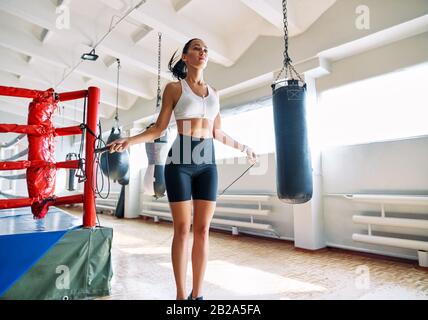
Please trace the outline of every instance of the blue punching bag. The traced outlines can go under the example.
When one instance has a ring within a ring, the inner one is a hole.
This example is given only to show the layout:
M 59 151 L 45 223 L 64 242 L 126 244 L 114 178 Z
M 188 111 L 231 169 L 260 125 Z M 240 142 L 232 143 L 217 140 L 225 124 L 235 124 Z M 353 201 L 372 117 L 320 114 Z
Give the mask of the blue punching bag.
M 164 175 L 164 167 L 168 151 L 169 128 L 165 133 L 160 137 L 151 142 L 146 143 L 146 152 L 148 159 L 148 167 L 144 179 L 144 188 L 146 192 L 152 194 L 156 198 L 160 198 L 165 196 L 166 188 L 165 180 Z
M 285 85 L 276 88 L 276 85 L 272 85 L 273 93 L 273 111 L 275 132 L 276 152 L 276 171 L 277 193 L 279 199 L 288 204 L 300 204 L 309 201 L 312 197 L 313 190 L 311 158 L 308 140 L 306 113 L 306 84 L 300 87 L 299 80 L 286 80 Z
M 154 140 L 155 155 L 154 180 L 154 194 L 156 198 L 165 196 L 166 188 L 165 179 L 164 175 L 165 163 L 167 156 L 168 151 L 168 147 L 169 129 L 167 129 L 165 134 L 157 139 Z
M 101 155 L 101 166 L 102 172 L 112 180 L 117 181 L 123 185 L 128 184 L 129 180 L 129 155 L 128 150 L 124 150 L 126 151 L 112 153 L 106 152 Z M 121 138 L 121 129 L 113 127 L 108 138 L 107 143 L 108 144 L 116 140 Z

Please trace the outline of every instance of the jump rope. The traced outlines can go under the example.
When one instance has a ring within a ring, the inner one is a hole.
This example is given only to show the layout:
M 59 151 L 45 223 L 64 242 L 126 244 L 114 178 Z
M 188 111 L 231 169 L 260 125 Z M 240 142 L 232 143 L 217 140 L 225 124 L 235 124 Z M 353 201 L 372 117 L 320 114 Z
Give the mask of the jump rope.
M 244 172 L 231 183 L 220 193 L 216 196 L 220 196 L 224 194 L 227 190 L 229 188 L 237 181 L 249 171 L 256 163 L 256 162 L 252 164 L 244 171 Z M 100 137 L 100 141 L 102 141 L 103 142 L 105 146 L 100 148 L 101 147 L 95 148 L 95 154 L 98 155 L 102 153 L 106 152 L 110 149 Z M 96 156 L 97 158 L 100 156 Z M 99 125 L 100 127 L 100 124 Z
M 84 100 L 83 117 L 83 121 L 81 125 L 82 133 L 78 155 L 79 167 L 75 174 L 79 183 L 86 181 L 87 178 L 85 170 L 85 160 L 82 156 L 83 152 L 85 131 L 86 131 L 95 137 L 94 144 L 94 158 L 92 172 L 94 172 L 95 178 L 95 183 L 91 183 L 91 190 L 102 199 L 108 199 L 110 194 L 110 187 L 111 189 L 109 174 L 109 168 L 108 161 L 106 161 L 107 191 L 105 196 L 102 193 L 105 187 L 104 175 L 101 170 L 101 154 L 108 151 L 110 149 L 102 137 L 102 132 L 101 121 L 98 122 L 98 127 L 99 135 L 95 134 L 85 123 L 86 113 L 87 99 L 86 96 Z M 254 162 L 239 176 L 225 188 L 222 192 L 217 195 L 218 197 L 224 194 L 229 188 L 246 174 L 257 162 Z M 96 212 L 98 226 L 101 227 L 98 215 Z M 96 206 L 96 197 L 93 198 L 94 206 Z M 99 182 L 99 175 L 101 180 L 100 185 Z

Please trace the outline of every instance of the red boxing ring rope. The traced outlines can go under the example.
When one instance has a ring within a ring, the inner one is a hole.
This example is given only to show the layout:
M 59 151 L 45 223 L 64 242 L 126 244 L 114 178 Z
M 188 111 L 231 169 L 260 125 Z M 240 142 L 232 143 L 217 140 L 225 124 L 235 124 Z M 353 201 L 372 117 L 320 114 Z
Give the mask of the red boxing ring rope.
M 91 134 L 97 131 L 100 90 L 96 87 L 90 87 L 86 90 L 55 94 L 52 88 L 45 91 L 0 86 L 0 95 L 28 98 L 33 99 L 29 106 L 29 112 L 27 125 L 9 124 L 0 124 L 0 132 L 26 133 L 28 138 L 28 160 L 16 161 L 0 161 L 0 170 L 8 170 L 27 169 L 27 185 L 29 198 L 7 199 L 0 199 L 0 209 L 16 208 L 30 206 L 35 218 L 43 218 L 48 212 L 49 206 L 79 203 L 83 203 L 83 227 L 94 227 L 96 223 L 95 194 L 93 187 L 96 179 L 94 161 L 95 136 Z M 84 184 L 84 194 L 59 197 L 54 196 L 56 170 L 60 168 L 79 168 L 79 160 L 74 160 L 59 162 L 55 162 L 54 137 L 59 136 L 82 134 L 82 126 L 76 126 L 60 128 L 54 128 L 51 119 L 53 113 L 57 107 L 57 102 L 79 99 L 88 97 L 86 126 L 87 130 L 85 135 L 86 143 L 85 156 L 86 154 L 85 166 L 86 180 Z

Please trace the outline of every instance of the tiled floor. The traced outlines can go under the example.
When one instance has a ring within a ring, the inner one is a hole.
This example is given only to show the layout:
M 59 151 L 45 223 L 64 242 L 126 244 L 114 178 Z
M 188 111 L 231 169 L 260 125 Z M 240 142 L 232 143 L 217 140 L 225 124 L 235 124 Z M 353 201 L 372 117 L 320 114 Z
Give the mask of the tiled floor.
M 237 237 L 224 233 L 210 232 L 210 255 L 205 278 L 205 288 L 203 293 L 206 299 L 373 299 L 428 299 L 428 270 L 417 267 L 417 262 L 386 259 L 375 256 L 363 255 L 335 249 L 325 249 L 315 252 L 308 252 L 295 249 L 293 243 L 241 235 Z M 101 224 L 114 229 L 112 256 L 113 258 L 114 276 L 112 280 L 112 295 L 103 299 L 175 299 L 175 288 L 170 255 L 170 249 L 172 238 L 172 224 L 165 222 L 161 223 L 140 219 L 125 220 L 106 215 L 99 215 Z M 191 265 L 189 260 L 188 280 L 188 292 L 191 288 Z M 191 240 L 189 246 L 189 259 L 190 259 Z

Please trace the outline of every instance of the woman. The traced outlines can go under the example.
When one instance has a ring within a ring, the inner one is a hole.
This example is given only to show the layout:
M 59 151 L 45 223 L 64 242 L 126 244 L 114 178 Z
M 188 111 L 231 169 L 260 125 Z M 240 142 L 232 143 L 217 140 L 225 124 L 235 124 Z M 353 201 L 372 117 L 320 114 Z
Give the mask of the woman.
M 117 140 L 109 144 L 111 152 L 121 152 L 133 144 L 143 143 L 157 139 L 167 127 L 173 111 L 177 125 L 178 135 L 169 152 L 165 168 L 165 180 L 169 204 L 173 220 L 174 234 L 172 244 L 172 261 L 176 285 L 176 299 L 185 299 L 186 295 L 187 246 L 191 222 L 192 204 L 194 213 L 193 224 L 194 239 L 192 253 L 193 288 L 187 299 L 197 299 L 202 300 L 202 285 L 208 257 L 208 244 L 209 226 L 215 210 L 217 193 L 217 171 L 215 160 L 213 139 L 246 153 L 248 161 L 253 164 L 256 160 L 256 155 L 251 148 L 236 141 L 221 130 L 221 120 L 219 110 L 219 97 L 215 89 L 206 84 L 203 77 L 203 72 L 206 67 L 208 59 L 208 48 L 201 39 L 191 39 L 184 46 L 181 58 L 173 67 L 175 52 L 169 63 L 169 68 L 178 82 L 167 83 L 163 94 L 161 110 L 155 125 L 140 134 L 127 138 Z

